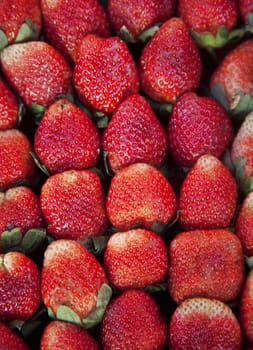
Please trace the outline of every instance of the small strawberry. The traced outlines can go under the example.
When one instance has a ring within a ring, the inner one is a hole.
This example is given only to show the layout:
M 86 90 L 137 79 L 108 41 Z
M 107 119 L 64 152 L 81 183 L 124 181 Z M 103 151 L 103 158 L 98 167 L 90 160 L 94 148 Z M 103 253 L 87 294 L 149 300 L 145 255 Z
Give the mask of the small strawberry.
M 137 69 L 135 62 L 125 42 L 118 37 L 103 38 L 96 35 L 89 34 L 83 38 L 79 46 L 74 71 L 74 85 L 81 101 L 94 110 L 98 110 L 105 113 L 109 113 L 113 112 L 123 99 L 132 94 L 138 92 L 139 88 L 139 81 Z
M 214 156 L 208 154 L 200 157 L 188 173 L 181 186 L 179 200 L 179 223 L 182 228 L 187 230 L 192 229 L 207 229 L 224 228 L 229 226 L 234 215 L 237 203 L 237 186 L 234 178 L 228 169 L 219 159 Z
M 172 103 L 185 92 L 194 90 L 198 87 L 202 71 L 202 65 L 198 49 L 193 41 L 187 28 L 183 21 L 179 18 L 171 18 L 165 22 L 145 46 L 141 54 L 139 65 L 140 78 L 143 91 L 151 98 L 157 101 L 162 101 Z
M 94 326 L 96 322 L 100 322 L 108 302 L 111 296 L 111 289 L 107 283 L 107 279 L 104 270 L 100 264 L 96 259 L 86 248 L 76 241 L 59 239 L 51 243 L 47 248 L 44 255 L 42 274 L 42 299 L 49 312 L 49 316 L 62 320 L 70 321 L 81 325 L 86 328 Z
M 136 163 L 122 169 L 112 178 L 106 203 L 108 216 L 111 222 L 117 229 L 128 230 L 136 226 L 141 226 L 152 230 L 156 224 L 166 225 L 171 222 L 176 213 L 177 207 L 177 199 L 172 187 L 165 176 L 158 170 L 152 166 L 144 163 Z
M 75 324 L 69 322 L 65 322 L 57 320 L 54 320 L 47 324 L 47 325 L 43 332 L 40 343 L 40 350 L 58 350 L 62 349 L 63 343 L 65 349 L 78 350 L 99 350 L 100 346 L 90 333 L 84 329 Z
M 95 236 L 103 234 L 107 228 L 108 224 L 104 201 L 104 193 L 99 176 L 94 172 L 90 170 L 69 170 L 49 177 L 43 185 L 41 189 L 40 200 L 42 212 L 47 226 L 48 232 L 55 238 L 70 238 L 76 240 L 83 240 L 91 236 Z
M 7 349 L 12 350 L 29 350 L 28 346 L 19 335 L 5 324 L 1 322 L 0 323 L 0 349 L 3 350 Z
M 61 0 L 56 2 L 51 0 L 41 0 L 41 8 L 43 19 L 43 28 L 48 42 L 58 50 L 69 60 L 73 62 L 75 61 L 77 48 L 82 38 L 88 34 L 95 34 L 106 37 L 110 35 L 109 23 L 104 9 L 98 0 L 87 0 L 84 2 L 81 0 L 75 0 L 70 2 L 67 0 Z
M 253 1 L 251 0 L 239 0 L 239 8 L 241 17 L 244 23 L 247 24 L 249 23 L 252 24 L 252 18 L 253 8 Z
M 8 322 L 14 320 L 26 320 L 32 317 L 40 305 L 41 299 L 41 288 L 40 273 L 38 267 L 32 260 L 22 253 L 14 251 L 16 252 L 9 252 L 5 254 L 0 254 L 0 296 L 1 294 L 0 303 L 0 320 Z
M 104 258 L 103 265 L 107 274 L 109 281 L 118 289 L 143 288 L 152 284 L 156 284 L 164 282 L 167 276 L 168 264 L 167 250 L 164 242 L 160 236 L 151 231 L 143 229 L 134 229 L 129 231 L 116 233 L 111 236 L 107 244 L 104 254 Z
M 227 350 L 240 350 L 242 345 L 242 337 L 239 323 L 235 315 L 229 307 L 229 306 L 218 300 L 206 298 L 192 298 L 185 301 L 177 307 L 171 318 L 169 326 L 169 341 L 171 350 L 194 350 L 198 349 L 205 350 L 214 350 L 218 349 Z
M 15 96 L 9 87 L 4 80 L 0 77 L 0 130 L 4 130 L 9 129 L 16 127 L 17 123 L 18 123 L 18 104 L 17 100 Z
M 250 270 L 246 278 L 242 291 L 239 304 L 239 318 L 243 336 L 247 345 L 251 348 L 253 347 L 253 270 Z
M 166 322 L 161 314 L 158 306 L 154 299 L 147 293 L 141 290 L 130 289 L 124 292 L 110 303 L 106 311 L 102 322 L 101 331 L 101 337 L 102 345 L 104 350 L 113 350 L 111 349 L 124 350 L 126 349 L 131 350 L 162 350 L 166 342 Z
M 240 293 L 244 278 L 244 260 L 241 243 L 237 236 L 233 233 L 229 231 L 220 229 L 214 230 L 196 230 L 179 233 L 171 242 L 169 248 L 169 259 L 170 263 L 169 270 L 169 275 L 168 290 L 171 296 L 176 303 L 180 303 L 187 298 L 200 297 L 214 298 L 226 302 L 236 299 Z
M 190 92 L 181 96 L 176 102 L 169 120 L 168 127 L 168 142 L 170 154 L 178 165 L 191 167 L 202 154 L 211 154 L 219 158 L 230 144 L 234 135 L 233 130 L 232 123 L 227 113 L 214 99 L 203 96 L 198 96 L 196 93 Z
M 22 43 L 9 46 L 2 51 L 0 59 L 2 70 L 7 80 L 12 87 L 23 100 L 28 107 L 32 107 L 34 103 L 40 105 L 47 107 L 61 95 L 69 93 L 71 91 L 72 79 L 72 70 L 61 54 L 50 45 L 45 42 L 39 41 L 32 41 L 30 42 Z
M 108 158 L 110 168 L 115 172 L 124 167 L 133 163 L 142 162 L 155 166 L 161 166 L 165 160 L 167 153 L 167 139 L 165 129 L 154 113 L 150 105 L 144 97 L 138 94 L 133 94 L 122 102 L 113 114 L 113 115 L 103 135 L 103 149 Z
M 43 115 L 35 134 L 34 143 L 34 148 L 37 156 L 50 173 L 56 173 L 72 169 L 83 169 L 95 166 L 98 160 L 100 152 L 100 136 L 97 129 L 87 114 L 73 103 L 65 99 L 59 99 L 48 108 Z

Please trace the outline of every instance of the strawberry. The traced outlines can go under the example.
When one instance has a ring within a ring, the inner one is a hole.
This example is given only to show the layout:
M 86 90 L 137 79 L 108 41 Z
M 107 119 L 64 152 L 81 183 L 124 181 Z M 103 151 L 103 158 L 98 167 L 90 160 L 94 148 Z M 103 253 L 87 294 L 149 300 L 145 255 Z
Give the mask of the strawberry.
M 5 350 L 5 349 L 16 350 L 29 350 L 28 346 L 19 335 L 5 324 L 1 322 L 0 323 L 0 349 Z
M 74 85 L 81 101 L 93 110 L 97 110 L 105 113 L 109 113 L 113 112 L 123 99 L 132 94 L 138 92 L 139 88 L 139 81 L 137 69 L 135 62 L 125 42 L 118 37 L 103 38 L 93 34 L 89 34 L 83 38 L 78 48 L 76 62 L 74 70 Z
M 124 292 L 110 303 L 105 313 L 101 328 L 101 337 L 102 345 L 104 350 L 114 349 L 121 350 L 125 349 L 132 350 L 162 350 L 166 341 L 166 322 L 161 314 L 158 306 L 154 299 L 147 293 L 141 290 L 130 289 Z
M 78 350 L 99 350 L 100 346 L 90 333 L 84 329 L 75 324 L 69 322 L 65 322 L 57 320 L 49 322 L 44 330 L 41 339 L 40 346 L 40 350 L 56 350 L 62 349 L 63 343 L 65 349 Z
M 50 45 L 45 42 L 39 41 L 32 41 L 30 42 L 22 43 L 9 46 L 2 51 L 0 59 L 2 70 L 7 80 L 12 87 L 23 100 L 28 107 L 32 107 L 34 103 L 40 105 L 47 107 L 61 95 L 69 93 L 71 91 L 72 79 L 72 70 L 61 54 Z
M 171 318 L 169 326 L 169 341 L 171 350 L 182 350 L 186 349 L 191 350 L 199 349 L 204 350 L 214 350 L 218 349 L 227 350 L 237 350 L 241 349 L 242 341 L 240 326 L 238 321 L 235 315 L 229 307 L 229 306 L 218 300 L 206 298 L 192 298 L 187 300 L 186 300 L 177 307 Z
M 4 80 L 0 77 L 0 130 L 4 130 L 13 128 L 17 125 L 18 121 L 18 104 L 17 100 L 15 96 L 9 87 Z
M 188 173 L 181 186 L 179 198 L 179 223 L 182 228 L 187 230 L 192 229 L 207 229 L 224 228 L 230 225 L 231 222 L 234 215 L 237 203 L 237 186 L 234 178 L 228 169 L 219 159 L 211 155 L 207 154 L 200 157 Z
M 42 299 L 49 312 L 49 316 L 62 320 L 70 320 L 71 322 L 79 324 L 86 328 L 93 326 L 95 321 L 101 321 L 104 311 L 111 296 L 111 290 L 107 283 L 107 279 L 104 270 L 100 264 L 96 259 L 86 248 L 76 241 L 64 239 L 60 239 L 51 243 L 47 248 L 44 254 L 42 273 Z
M 108 158 L 110 168 L 115 172 L 128 165 L 139 162 L 143 162 L 155 166 L 161 166 L 165 160 L 167 153 L 167 139 L 165 129 L 156 116 L 147 100 L 142 96 L 138 94 L 133 94 L 122 102 L 113 114 L 111 119 L 103 135 L 103 149 Z
M 250 270 L 246 278 L 242 291 L 239 304 L 239 318 L 243 336 L 247 345 L 251 348 L 253 347 L 253 270 Z
M 117 228 L 123 230 L 128 230 L 134 227 L 139 226 L 152 230 L 158 224 L 166 225 L 172 220 L 176 213 L 177 207 L 177 199 L 173 189 L 165 176 L 158 170 L 152 166 L 144 163 L 136 163 L 124 168 L 114 175 L 111 182 L 106 202 L 107 212 L 111 223 Z
M 202 65 L 199 52 L 189 33 L 188 29 L 184 23 L 180 18 L 171 18 L 165 22 L 145 46 L 141 54 L 139 65 L 140 78 L 143 91 L 151 98 L 157 101 L 172 103 L 185 92 L 194 90 L 198 87 L 202 71 Z
M 245 24 L 251 23 L 252 25 L 251 15 L 253 12 L 253 1 L 251 0 L 239 0 L 239 6 L 240 14 L 242 19 Z
M 19 130 L 15 129 L 10 129 L 8 130 L 0 131 L 0 189 L 2 190 L 7 189 L 12 186 L 22 181 L 27 180 L 32 184 L 34 181 L 34 177 L 36 173 L 36 167 L 31 155 L 32 149 L 33 151 L 32 145 L 28 138 L 24 133 Z
M 190 92 L 182 95 L 176 102 L 169 120 L 168 127 L 168 142 L 170 154 L 178 165 L 192 167 L 199 157 L 204 154 L 211 154 L 219 158 L 232 141 L 234 133 L 231 121 L 227 113 L 214 99 L 203 96 L 198 96 L 196 93 Z
M 0 254 L 0 296 L 1 294 L 0 303 L 0 320 L 3 321 L 22 320 L 26 320 L 30 318 L 34 315 L 40 304 L 41 300 L 41 288 L 40 273 L 38 267 L 32 260 L 22 253 L 14 251 L 16 252 L 9 252 L 5 254 Z
M 63 54 L 69 61 L 74 62 L 76 57 L 76 50 L 82 38 L 86 35 L 91 33 L 106 37 L 110 35 L 109 23 L 104 9 L 98 0 L 86 0 L 85 3 L 81 0 L 77 0 L 69 2 L 68 0 L 53 1 L 49 0 L 41 0 L 41 8 L 44 26 L 43 28 L 48 42 Z
M 108 221 L 105 208 L 104 197 L 104 193 L 99 176 L 94 172 L 90 170 L 68 170 L 49 177 L 43 185 L 41 189 L 40 200 L 42 212 L 47 226 L 48 232 L 55 238 L 70 238 L 76 240 L 83 240 L 89 237 L 103 234 L 107 228 Z
M 244 279 L 244 260 L 241 243 L 237 236 L 232 232 L 222 229 L 214 230 L 197 230 L 181 232 L 173 239 L 169 247 L 169 259 L 170 263 L 169 270 L 169 275 L 168 290 L 171 296 L 176 303 L 180 303 L 187 298 L 200 297 L 214 298 L 226 302 L 236 299 L 240 292 Z
M 75 104 L 65 99 L 59 99 L 48 108 L 43 115 L 35 134 L 34 143 L 34 148 L 37 156 L 50 173 L 56 173 L 72 169 L 83 169 L 95 166 L 98 160 L 100 152 L 100 137 L 97 129 L 87 114 L 83 111 Z M 68 147 L 71 143 L 72 147 Z
M 105 249 L 103 265 L 107 274 L 109 281 L 118 289 L 143 288 L 152 284 L 156 284 L 164 282 L 167 276 L 168 264 L 167 250 L 164 242 L 160 236 L 151 231 L 143 229 L 134 229 L 129 231 L 114 233 L 110 238 Z

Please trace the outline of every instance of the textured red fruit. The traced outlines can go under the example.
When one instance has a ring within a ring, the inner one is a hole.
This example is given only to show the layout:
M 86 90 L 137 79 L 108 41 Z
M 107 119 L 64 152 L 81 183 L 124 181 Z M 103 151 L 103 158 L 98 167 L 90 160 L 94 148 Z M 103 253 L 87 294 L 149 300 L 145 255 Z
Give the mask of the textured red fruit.
M 1 322 L 0 323 L 0 349 L 5 350 L 5 349 L 25 350 L 29 350 L 29 348 L 27 344 L 25 344 L 25 343 L 21 337 L 16 334 L 16 332 L 11 329 L 5 324 Z
M 244 23 L 249 23 L 249 16 L 252 12 L 253 14 L 253 1 L 251 0 L 239 0 L 239 8 L 241 17 Z
M 243 287 L 241 296 L 239 304 L 239 316 L 240 324 L 242 329 L 242 333 L 247 345 L 252 348 L 253 344 L 253 270 L 250 270 L 245 281 L 244 287 Z
M 9 87 L 1 77 L 0 78 L 0 130 L 4 130 L 13 128 L 17 125 L 18 119 L 18 104 L 17 100 L 15 96 Z

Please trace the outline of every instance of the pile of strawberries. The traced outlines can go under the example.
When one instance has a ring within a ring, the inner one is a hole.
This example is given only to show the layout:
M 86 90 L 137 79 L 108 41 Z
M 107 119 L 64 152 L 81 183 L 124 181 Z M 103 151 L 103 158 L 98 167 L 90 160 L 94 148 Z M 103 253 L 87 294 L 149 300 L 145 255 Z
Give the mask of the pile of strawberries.
M 253 349 L 253 175 L 253 0 L 247 0 L 17 0 L 1 0 L 0 23 L 0 349 L 19 350 L 35 349 L 46 350 L 66 349 L 73 350 L 218 350 Z

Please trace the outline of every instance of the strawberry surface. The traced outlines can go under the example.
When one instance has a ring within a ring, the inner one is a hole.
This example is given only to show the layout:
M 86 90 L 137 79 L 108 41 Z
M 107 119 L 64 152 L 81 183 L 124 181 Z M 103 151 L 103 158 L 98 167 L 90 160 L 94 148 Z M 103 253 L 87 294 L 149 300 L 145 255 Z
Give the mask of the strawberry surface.
M 249 348 L 253 346 L 253 291 L 253 270 L 250 270 L 247 275 L 245 283 L 243 287 L 240 299 L 239 308 L 239 318 L 242 330 L 243 335 L 245 339 L 245 342 Z
M 0 322 L 0 348 L 4 350 L 7 349 L 24 350 L 28 350 L 30 349 L 26 343 L 25 343 L 21 337 L 17 335 L 15 331 L 12 330 L 12 329 L 2 322 Z
M 17 125 L 18 121 L 18 104 L 17 100 L 15 96 L 9 87 L 4 80 L 0 77 L 0 130 L 4 130 L 13 128 Z
M 253 192 L 250 192 L 243 200 L 243 201 L 239 210 L 235 225 L 235 232 L 239 238 L 241 242 L 243 249 L 245 255 L 249 257 L 253 256 L 253 230 L 252 226 L 253 220 Z

